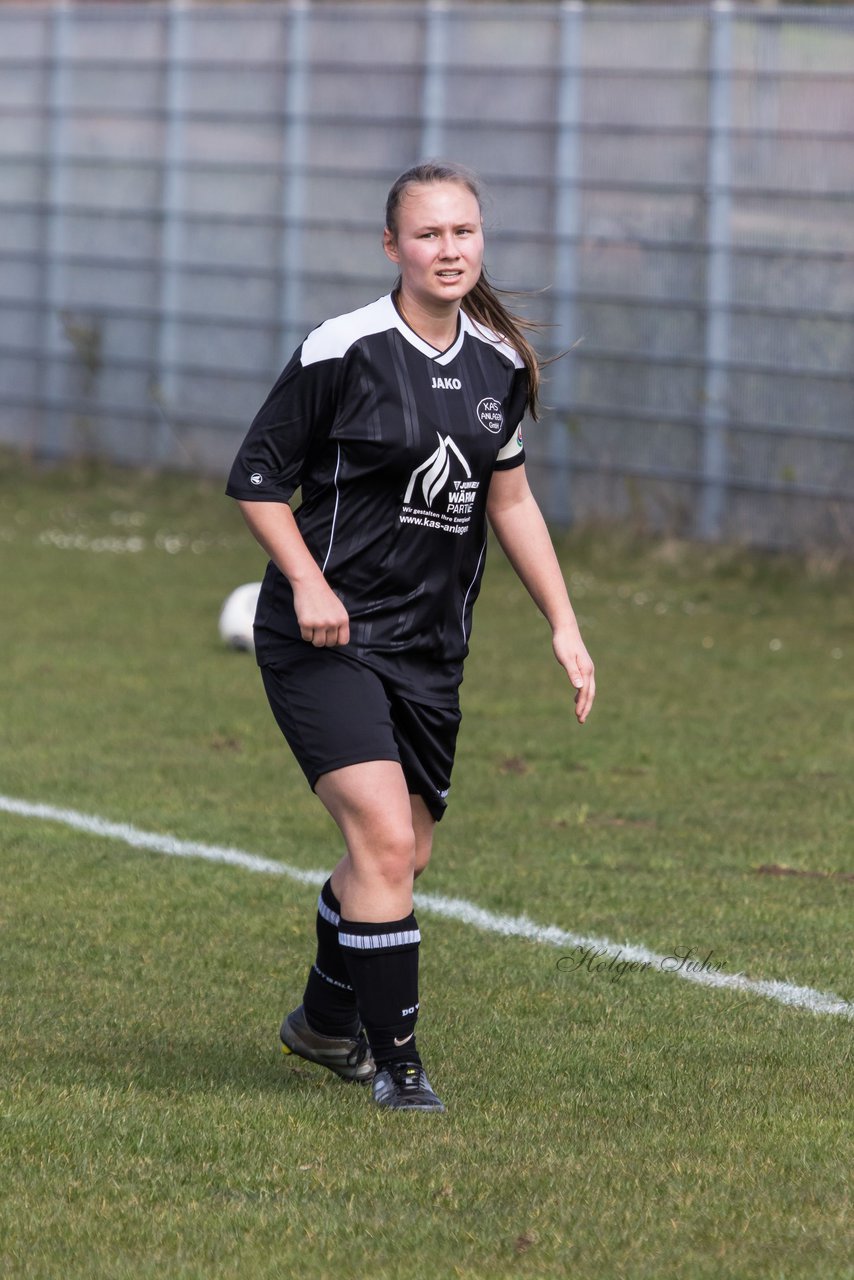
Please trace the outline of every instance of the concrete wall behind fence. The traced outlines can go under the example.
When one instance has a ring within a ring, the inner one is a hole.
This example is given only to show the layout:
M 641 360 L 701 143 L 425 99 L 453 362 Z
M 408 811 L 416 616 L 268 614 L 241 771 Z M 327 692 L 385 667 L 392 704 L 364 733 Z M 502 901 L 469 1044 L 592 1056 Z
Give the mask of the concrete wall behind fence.
M 379 241 L 385 190 L 400 170 L 427 154 L 452 157 L 476 168 L 488 182 L 488 265 L 497 283 L 547 291 L 528 303 L 530 316 L 551 322 L 546 345 L 581 344 L 549 371 L 547 419 L 528 431 L 530 469 L 548 517 L 563 522 L 632 515 L 659 529 L 778 546 L 854 543 L 854 9 L 630 8 L 576 4 L 313 4 L 31 4 L 0 9 L 0 439 L 49 458 L 90 451 L 126 462 L 225 472 L 246 426 L 293 347 L 322 318 L 370 302 L 393 281 Z

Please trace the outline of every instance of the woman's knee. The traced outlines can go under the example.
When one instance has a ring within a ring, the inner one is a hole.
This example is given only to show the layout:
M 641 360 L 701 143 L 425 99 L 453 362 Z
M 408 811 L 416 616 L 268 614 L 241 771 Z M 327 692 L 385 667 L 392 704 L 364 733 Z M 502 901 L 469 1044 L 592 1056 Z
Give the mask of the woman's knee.
M 390 882 L 412 879 L 416 872 L 416 860 L 417 850 L 415 834 L 411 826 L 403 823 L 396 826 L 387 826 L 369 842 L 362 852 L 362 860 L 368 860 L 377 873 Z
M 345 837 L 349 861 L 357 876 L 382 881 L 390 887 L 412 882 L 416 871 L 418 848 L 414 830 L 403 814 L 398 821 L 385 814 L 384 819 L 363 823 L 350 823 L 342 833 Z

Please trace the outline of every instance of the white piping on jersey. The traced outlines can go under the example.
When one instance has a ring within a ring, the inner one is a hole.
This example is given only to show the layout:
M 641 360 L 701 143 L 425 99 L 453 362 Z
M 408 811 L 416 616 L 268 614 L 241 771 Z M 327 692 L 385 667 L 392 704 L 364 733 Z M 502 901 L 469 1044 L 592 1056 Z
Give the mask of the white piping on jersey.
M 337 460 L 334 478 L 334 484 L 336 496 L 329 543 L 321 571 L 324 573 L 331 553 L 333 543 L 338 511 L 340 497 L 340 493 L 338 487 L 338 476 L 340 467 L 341 455 L 341 447 L 339 442 L 337 449 Z
M 516 369 L 524 367 L 524 362 L 519 352 L 502 338 L 499 334 L 478 322 L 473 321 L 465 312 L 461 310 L 461 335 L 466 332 L 475 338 L 498 351 L 511 361 Z
M 443 366 L 451 363 L 459 353 L 465 338 L 466 330 L 461 313 L 458 333 L 450 347 L 441 352 L 425 340 L 401 318 L 392 304 L 396 319 L 396 327 L 408 343 L 433 361 L 435 365 Z
M 467 590 L 463 604 L 461 616 L 461 622 L 464 644 L 467 644 L 468 639 L 465 628 L 465 614 L 469 595 L 476 580 L 479 572 L 487 544 L 485 538 L 478 560 L 476 570 Z

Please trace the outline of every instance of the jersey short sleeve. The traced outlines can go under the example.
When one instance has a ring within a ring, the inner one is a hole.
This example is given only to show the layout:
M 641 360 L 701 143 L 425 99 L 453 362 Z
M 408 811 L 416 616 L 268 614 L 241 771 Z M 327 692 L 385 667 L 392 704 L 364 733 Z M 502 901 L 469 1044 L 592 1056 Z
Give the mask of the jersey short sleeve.
M 528 371 L 523 367 L 515 371 L 510 393 L 507 399 L 504 413 L 505 431 L 503 444 L 496 457 L 494 470 L 507 470 L 521 465 L 525 459 L 522 424 L 528 397 Z
M 304 363 L 302 356 L 307 340 L 294 355 L 276 382 L 252 423 L 232 466 L 226 489 L 228 495 L 239 500 L 287 502 L 301 483 L 307 457 L 327 441 L 335 416 L 340 360 L 331 359 Z

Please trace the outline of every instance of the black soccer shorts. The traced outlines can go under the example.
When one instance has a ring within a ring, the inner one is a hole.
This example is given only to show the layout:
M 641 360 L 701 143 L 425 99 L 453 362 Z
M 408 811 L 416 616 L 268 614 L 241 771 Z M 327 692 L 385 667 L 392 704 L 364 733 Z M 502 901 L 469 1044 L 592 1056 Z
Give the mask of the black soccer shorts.
M 457 707 L 437 707 L 416 702 L 400 695 L 373 670 L 335 648 L 317 647 L 298 639 L 283 642 L 280 656 L 261 666 L 262 679 L 273 714 L 313 791 L 320 776 L 338 768 L 374 760 L 393 760 L 401 764 L 410 794 L 421 795 L 435 820 L 440 820 L 445 810 L 461 714 Z

